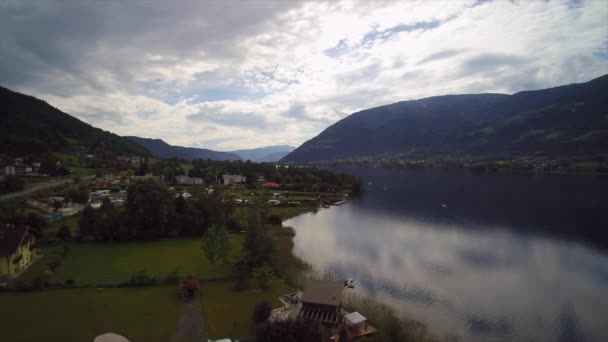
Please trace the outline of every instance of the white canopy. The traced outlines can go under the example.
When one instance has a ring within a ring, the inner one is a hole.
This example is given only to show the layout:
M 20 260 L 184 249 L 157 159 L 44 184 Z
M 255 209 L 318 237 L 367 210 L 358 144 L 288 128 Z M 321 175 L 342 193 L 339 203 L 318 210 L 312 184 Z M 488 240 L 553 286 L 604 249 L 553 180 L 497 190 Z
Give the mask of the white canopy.
M 349 324 L 354 325 L 364 322 L 368 319 L 364 317 L 364 316 L 357 312 L 353 312 L 344 316 L 344 318 Z
M 95 338 L 93 342 L 130 342 L 126 337 L 113 333 L 105 333 L 107 334 L 100 335 Z

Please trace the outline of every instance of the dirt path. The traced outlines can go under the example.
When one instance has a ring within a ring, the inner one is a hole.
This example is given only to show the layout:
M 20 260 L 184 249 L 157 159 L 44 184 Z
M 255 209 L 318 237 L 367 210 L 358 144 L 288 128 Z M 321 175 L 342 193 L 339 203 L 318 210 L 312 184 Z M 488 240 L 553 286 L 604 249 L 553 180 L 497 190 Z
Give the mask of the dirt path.
M 207 342 L 206 337 L 200 302 L 194 300 L 194 302 L 182 304 L 182 307 L 177 326 L 177 332 L 172 338 L 170 342 Z

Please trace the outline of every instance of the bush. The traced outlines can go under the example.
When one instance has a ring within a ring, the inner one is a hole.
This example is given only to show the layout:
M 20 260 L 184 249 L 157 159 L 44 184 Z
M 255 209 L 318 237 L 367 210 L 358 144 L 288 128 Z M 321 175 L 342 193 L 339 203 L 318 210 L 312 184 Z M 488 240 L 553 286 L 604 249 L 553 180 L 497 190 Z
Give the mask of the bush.
M 232 218 L 229 218 L 226 223 L 226 227 L 228 231 L 236 233 L 240 232 L 244 230 L 244 228 L 236 219 Z
M 69 228 L 66 224 L 62 224 L 57 234 L 57 237 L 64 241 L 70 240 L 73 237 Z
M 65 286 L 72 287 L 76 285 L 76 284 L 75 280 L 71 279 L 67 279 L 65 283 L 67 285 Z
M 254 309 L 253 316 L 253 322 L 257 325 L 266 322 L 270 316 L 272 311 L 272 307 L 271 306 L 268 302 L 264 301 L 257 304 L 256 305 Z
M 164 284 L 175 284 L 179 282 L 179 273 L 177 269 L 176 269 L 167 274 L 167 275 L 164 280 Z
M 277 213 L 271 213 L 268 218 L 268 222 L 273 225 L 281 225 L 283 219 L 281 215 Z
M 150 286 L 155 285 L 157 284 L 157 280 L 153 277 L 150 276 L 145 273 L 145 271 L 139 271 L 132 276 L 130 280 L 123 284 L 123 285 L 128 286 Z
M 50 270 L 54 272 L 61 264 L 61 260 L 59 259 L 53 259 L 47 263 L 47 267 L 48 266 Z

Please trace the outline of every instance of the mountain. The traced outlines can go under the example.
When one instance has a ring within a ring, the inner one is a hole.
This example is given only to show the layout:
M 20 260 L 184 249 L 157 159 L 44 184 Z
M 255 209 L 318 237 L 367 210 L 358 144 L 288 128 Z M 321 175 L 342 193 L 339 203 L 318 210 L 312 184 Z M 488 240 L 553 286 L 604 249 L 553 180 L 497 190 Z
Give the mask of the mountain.
M 0 154 L 18 155 L 29 154 L 41 154 L 51 152 L 68 152 L 85 149 L 89 152 L 98 155 L 116 155 L 125 154 L 148 155 L 148 151 L 129 140 L 119 136 L 92 126 L 53 107 L 44 101 L 31 96 L 18 93 L 0 86 Z
M 274 146 L 270 146 L 252 149 L 247 149 L 232 151 L 230 152 L 240 156 L 244 160 L 250 160 L 256 162 L 274 162 L 279 160 L 292 151 L 297 147 L 286 145 L 276 145 Z
M 153 156 L 159 158 L 176 158 L 188 160 L 199 159 L 224 160 L 240 160 L 239 156 L 233 153 L 225 152 L 220 152 L 206 149 L 177 146 L 173 146 L 160 139 L 143 138 L 134 136 L 127 136 L 126 138 L 130 139 L 136 143 L 150 151 Z
M 475 156 L 480 157 L 511 157 L 541 155 L 559 156 L 566 155 L 588 155 L 608 153 L 608 74 L 585 83 L 562 86 L 548 89 L 522 92 L 511 95 L 497 94 L 450 95 L 401 102 L 356 112 L 325 129 L 321 134 L 303 144 L 284 158 L 281 162 L 307 162 L 340 160 L 367 157 L 387 157 L 396 156 L 406 158 L 451 157 Z

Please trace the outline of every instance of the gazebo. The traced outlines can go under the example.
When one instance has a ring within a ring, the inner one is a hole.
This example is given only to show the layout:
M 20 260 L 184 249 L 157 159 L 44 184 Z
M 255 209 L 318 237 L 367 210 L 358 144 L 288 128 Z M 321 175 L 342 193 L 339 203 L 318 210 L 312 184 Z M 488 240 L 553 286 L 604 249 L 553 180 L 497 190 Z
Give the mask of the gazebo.
M 183 292 L 183 298 L 185 301 L 194 299 L 197 295 L 198 291 L 200 287 L 200 283 L 198 279 L 193 279 L 193 277 L 189 275 L 186 279 L 182 279 L 180 283 L 180 286 Z

